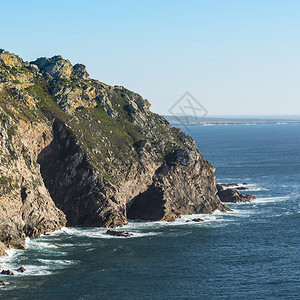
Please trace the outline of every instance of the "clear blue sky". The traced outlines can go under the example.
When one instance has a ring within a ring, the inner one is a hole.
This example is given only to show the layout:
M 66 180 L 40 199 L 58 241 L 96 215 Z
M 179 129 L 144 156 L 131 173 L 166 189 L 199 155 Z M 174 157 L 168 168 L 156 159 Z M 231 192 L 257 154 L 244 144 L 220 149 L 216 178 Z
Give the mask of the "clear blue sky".
M 262 0 L 150 1 L 114 1 L 72 0 L 28 1 L 1 1 L 0 19 L 1 27 L 0 47 L 17 54 L 30 61 L 42 56 L 50 57 L 57 54 L 69 59 L 74 64 L 78 62 L 85 64 L 92 77 L 112 85 L 122 85 L 141 94 L 151 102 L 153 111 L 164 114 L 182 95 L 185 91 L 189 91 L 208 111 L 210 115 L 300 114 L 300 0 Z

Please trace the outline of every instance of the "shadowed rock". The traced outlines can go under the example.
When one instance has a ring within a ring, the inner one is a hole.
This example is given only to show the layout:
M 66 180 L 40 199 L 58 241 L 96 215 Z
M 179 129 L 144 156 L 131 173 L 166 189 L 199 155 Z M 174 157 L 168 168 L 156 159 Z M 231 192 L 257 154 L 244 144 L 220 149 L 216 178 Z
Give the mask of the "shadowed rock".
M 22 266 L 18 268 L 17 271 L 22 273 L 26 271 L 26 269 Z
M 75 64 L 74 67 L 74 74 L 80 78 L 84 79 L 88 79 L 89 77 L 89 75 L 86 69 L 86 66 L 82 64 Z
M 1 274 L 4 275 L 9 275 L 10 276 L 15 274 L 10 270 L 2 270 Z
M 222 202 L 231 202 L 235 203 L 244 202 L 249 202 L 255 199 L 256 199 L 256 197 L 252 195 L 246 195 L 241 193 L 236 189 L 229 189 L 231 188 L 224 189 L 224 185 L 217 184 L 218 193 L 217 194 Z
M 122 231 L 108 230 L 107 229 L 106 234 L 113 236 L 129 237 L 133 235 L 132 233 Z
M 44 76 L 56 77 L 64 79 L 68 79 L 72 73 L 73 71 L 73 67 L 69 60 L 66 60 L 61 57 L 63 56 L 58 55 L 51 58 L 42 57 L 31 63 L 37 65 L 40 70 L 46 75 Z
M 199 218 L 195 218 L 191 220 L 194 222 L 202 222 L 205 220 L 200 218 Z

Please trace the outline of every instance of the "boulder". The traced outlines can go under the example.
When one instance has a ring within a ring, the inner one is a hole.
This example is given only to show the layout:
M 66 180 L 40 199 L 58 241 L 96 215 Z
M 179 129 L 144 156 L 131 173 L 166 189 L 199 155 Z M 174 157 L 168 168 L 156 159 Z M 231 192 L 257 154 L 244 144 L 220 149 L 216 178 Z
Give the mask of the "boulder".
M 50 77 L 55 77 L 63 79 L 69 79 L 73 71 L 73 67 L 69 60 L 66 60 L 62 58 L 63 57 L 59 55 L 51 58 L 42 57 L 31 63 L 34 64 L 42 71 L 47 75 Z
M 231 202 L 236 203 L 245 202 L 249 202 L 254 199 L 256 199 L 256 197 L 252 195 L 246 195 L 241 193 L 236 189 L 229 189 L 231 188 L 224 189 L 224 186 L 219 184 L 217 184 L 218 193 L 217 194 L 222 202 Z
M 11 271 L 9 270 L 2 270 L 1 274 L 4 275 L 10 275 L 10 276 L 15 274 Z
M 191 220 L 194 222 L 202 222 L 205 220 L 200 218 L 199 218 L 195 218 Z
M 165 214 L 165 216 L 161 219 L 167 222 L 173 222 L 177 219 L 175 218 L 179 218 L 180 217 L 180 213 L 179 213 L 175 211 L 171 211 L 171 212 Z
M 63 263 L 70 264 L 72 262 L 65 260 L 64 259 Z
M 26 269 L 22 266 L 18 268 L 17 271 L 22 273 L 26 271 Z
M 133 235 L 132 233 L 121 231 L 112 230 L 108 230 L 107 229 L 106 234 L 113 236 L 129 237 Z

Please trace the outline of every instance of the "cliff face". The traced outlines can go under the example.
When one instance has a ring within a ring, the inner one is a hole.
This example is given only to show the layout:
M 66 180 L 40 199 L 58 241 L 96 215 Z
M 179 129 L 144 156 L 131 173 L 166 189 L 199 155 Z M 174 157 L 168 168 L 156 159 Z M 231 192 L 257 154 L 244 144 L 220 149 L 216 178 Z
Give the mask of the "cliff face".
M 37 157 L 39 153 L 51 140 L 51 128 L 48 127 L 41 123 L 35 123 L 25 122 L 21 120 L 17 123 L 0 109 L 0 116 L 1 120 L 0 127 L 0 155 L 1 159 L 0 172 L 0 241 L 9 247 L 20 248 L 24 248 L 26 236 L 34 237 L 46 232 L 57 230 L 66 224 L 65 214 L 56 207 L 47 190 L 41 177 L 39 165 L 37 163 Z
M 203 213 L 212 213 L 215 209 L 227 210 L 218 199 L 213 166 L 203 158 L 192 139 L 178 129 L 172 128 L 165 119 L 151 112 L 149 102 L 141 96 L 122 87 L 112 87 L 90 78 L 84 65 L 78 64 L 74 66 L 59 55 L 52 58 L 41 58 L 31 63 L 25 62 L 15 55 L 0 49 L 0 133 L 1 137 L 0 196 L 1 205 L 0 210 L 0 239 L 6 246 L 23 247 L 25 235 L 35 236 L 44 232 L 58 229 L 66 224 L 73 225 L 114 227 L 126 224 L 127 218 L 150 220 L 173 220 L 182 214 Z
M 202 157 L 195 145 L 193 140 L 178 130 L 177 134 L 179 138 L 185 146 L 183 147 L 176 147 L 173 151 L 166 154 L 164 163 L 156 170 L 152 179 L 152 183 L 145 191 L 134 198 L 131 202 L 128 211 L 128 217 L 132 219 L 155 220 L 161 220 L 171 221 L 183 214 L 211 213 L 217 209 L 224 211 L 228 208 L 221 204 L 216 194 L 214 167 Z

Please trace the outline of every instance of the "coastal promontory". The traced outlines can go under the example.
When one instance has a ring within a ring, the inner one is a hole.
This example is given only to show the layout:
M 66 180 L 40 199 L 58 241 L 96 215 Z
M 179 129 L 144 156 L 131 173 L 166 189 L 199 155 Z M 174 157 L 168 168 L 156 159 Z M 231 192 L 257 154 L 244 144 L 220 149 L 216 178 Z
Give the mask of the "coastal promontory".
M 18 56 L 0 49 L 0 204 L 0 254 L 3 254 L 6 247 L 25 248 L 25 236 L 32 237 L 67 226 L 88 226 L 113 227 L 125 225 L 128 219 L 155 220 L 171 221 L 183 214 L 210 213 L 216 210 L 226 211 L 227 207 L 219 199 L 215 180 L 214 167 L 205 160 L 197 148 L 193 139 L 177 128 L 172 128 L 164 118 L 150 111 L 150 103 L 140 95 L 121 86 L 111 86 L 90 78 L 85 66 L 81 64 L 72 65 L 70 61 L 58 56 L 47 58 L 43 57 L 31 62 L 26 62 Z

